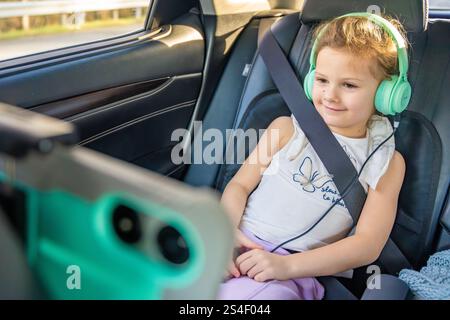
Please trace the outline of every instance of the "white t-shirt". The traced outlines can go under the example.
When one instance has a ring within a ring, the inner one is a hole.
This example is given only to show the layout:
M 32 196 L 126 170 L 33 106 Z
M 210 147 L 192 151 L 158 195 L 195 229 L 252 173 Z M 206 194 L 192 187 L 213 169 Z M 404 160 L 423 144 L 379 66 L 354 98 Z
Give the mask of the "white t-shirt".
M 340 196 L 328 172 L 304 134 L 295 118 L 291 116 L 295 130 L 287 144 L 275 154 L 270 164 L 263 174 L 260 184 L 249 196 L 242 220 L 241 225 L 258 237 L 277 245 L 309 229 Z M 304 251 L 320 247 L 337 241 L 345 237 L 352 227 L 352 218 L 342 199 L 327 215 L 323 220 L 304 236 L 283 246 L 284 248 L 297 251 Z M 385 117 L 373 115 L 369 121 L 367 133 L 365 138 L 350 138 L 333 133 L 346 152 L 358 172 L 369 155 L 393 130 L 389 120 Z M 386 171 L 395 149 L 395 143 L 393 135 L 369 160 L 360 176 L 359 180 L 367 192 L 369 187 L 375 189 L 380 178 Z

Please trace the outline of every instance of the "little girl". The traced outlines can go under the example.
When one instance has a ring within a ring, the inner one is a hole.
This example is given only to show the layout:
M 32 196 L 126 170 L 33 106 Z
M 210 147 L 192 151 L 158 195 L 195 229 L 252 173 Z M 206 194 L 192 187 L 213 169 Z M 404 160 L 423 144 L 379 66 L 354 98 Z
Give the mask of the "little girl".
M 333 182 L 332 178 L 308 141 L 295 118 L 291 117 L 278 117 L 270 124 L 256 147 L 224 190 L 221 201 L 229 214 L 235 228 L 236 242 L 241 254 L 231 262 L 228 271 L 230 279 L 220 286 L 219 299 L 322 299 L 325 290 L 314 277 L 332 275 L 373 263 L 379 256 L 389 236 L 395 220 L 398 198 L 405 174 L 405 163 L 401 154 L 396 151 L 393 136 L 374 154 L 362 171 L 359 179 L 368 195 L 353 236 L 346 237 L 354 222 Z M 371 152 L 393 132 L 389 119 L 377 113 L 374 104 L 376 91 L 382 80 L 398 74 L 398 61 L 396 44 L 387 31 L 367 18 L 357 17 L 340 17 L 319 26 L 314 36 L 321 35 L 316 41 L 316 69 L 312 93 L 312 102 L 358 171 Z M 277 245 L 307 230 L 335 201 L 339 201 L 325 218 L 307 234 L 272 252 Z M 399 31 L 405 39 L 403 28 L 397 20 L 387 18 Z M 264 160 L 260 155 L 268 155 Z

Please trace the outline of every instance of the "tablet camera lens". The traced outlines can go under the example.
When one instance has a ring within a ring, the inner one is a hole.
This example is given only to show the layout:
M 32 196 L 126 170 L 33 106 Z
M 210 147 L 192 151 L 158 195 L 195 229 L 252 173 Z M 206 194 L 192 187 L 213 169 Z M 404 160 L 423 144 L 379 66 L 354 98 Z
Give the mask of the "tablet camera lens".
M 137 213 L 132 209 L 122 205 L 119 205 L 115 210 L 113 214 L 113 225 L 116 233 L 122 241 L 132 244 L 137 242 L 141 237 L 141 228 L 138 217 Z
M 164 257 L 169 261 L 175 264 L 181 264 L 187 261 L 189 257 L 189 250 L 186 243 L 185 239 L 181 235 L 176 229 L 170 226 L 165 226 L 159 231 L 157 239 L 158 244 L 161 252 Z

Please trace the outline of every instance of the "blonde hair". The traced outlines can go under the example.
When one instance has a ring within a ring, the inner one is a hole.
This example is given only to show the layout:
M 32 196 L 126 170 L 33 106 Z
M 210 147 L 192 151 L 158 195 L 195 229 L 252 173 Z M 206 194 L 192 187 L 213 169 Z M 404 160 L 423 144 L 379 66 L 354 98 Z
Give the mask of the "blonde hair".
M 384 80 L 399 72 L 396 43 L 385 29 L 365 17 L 352 16 L 348 17 L 342 17 L 336 18 L 330 21 L 321 23 L 314 32 L 313 38 L 317 39 L 316 56 L 325 47 L 330 47 L 336 49 L 345 48 L 351 53 L 365 59 L 370 59 L 375 58 L 378 63 L 378 68 L 374 69 L 371 66 L 371 71 L 375 77 Z M 388 16 L 382 16 L 395 26 L 405 40 L 406 47 L 408 43 L 406 33 L 402 25 L 398 20 Z M 319 39 L 316 38 L 323 29 Z

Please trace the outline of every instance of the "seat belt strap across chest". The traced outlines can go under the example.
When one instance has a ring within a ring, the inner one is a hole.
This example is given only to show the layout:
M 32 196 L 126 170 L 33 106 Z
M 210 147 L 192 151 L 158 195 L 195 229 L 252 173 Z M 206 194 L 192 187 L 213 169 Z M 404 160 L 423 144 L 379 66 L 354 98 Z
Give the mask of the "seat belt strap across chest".
M 327 169 L 329 174 L 333 175 L 333 180 L 340 194 L 343 195 L 346 189 L 357 174 L 357 172 L 351 161 L 325 122 L 317 111 L 312 103 L 307 99 L 302 86 L 298 79 L 285 54 L 279 45 L 272 32 L 268 31 L 262 41 L 259 49 L 260 53 L 275 84 L 290 110 L 296 119 L 317 154 Z M 366 198 L 365 190 L 358 180 L 349 193 L 347 197 L 343 200 L 353 220 L 353 224 L 356 224 L 365 202 Z

